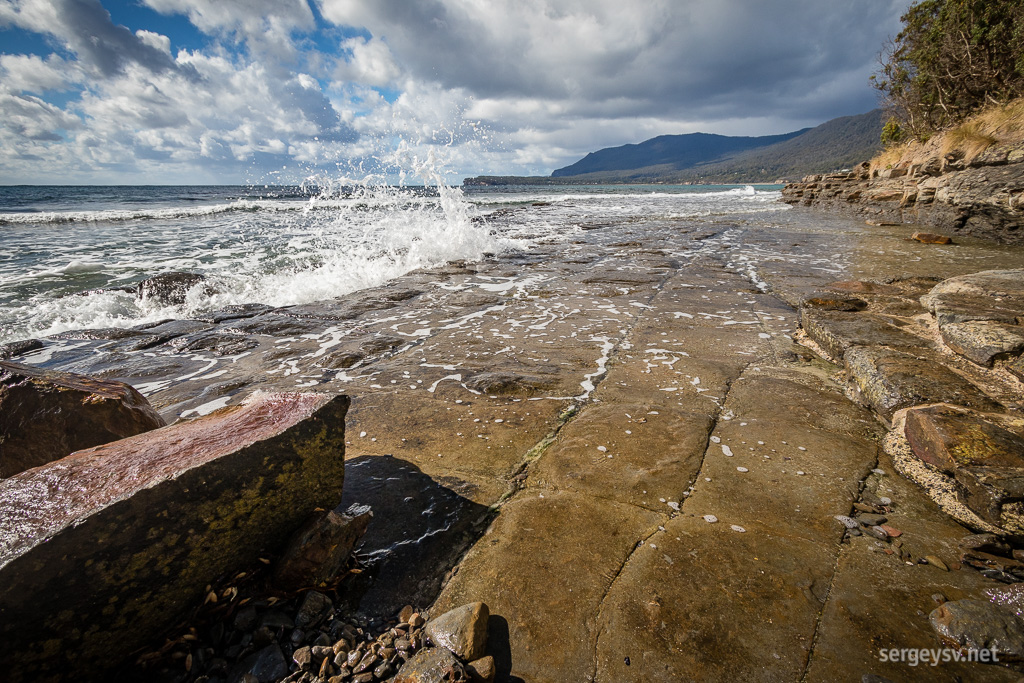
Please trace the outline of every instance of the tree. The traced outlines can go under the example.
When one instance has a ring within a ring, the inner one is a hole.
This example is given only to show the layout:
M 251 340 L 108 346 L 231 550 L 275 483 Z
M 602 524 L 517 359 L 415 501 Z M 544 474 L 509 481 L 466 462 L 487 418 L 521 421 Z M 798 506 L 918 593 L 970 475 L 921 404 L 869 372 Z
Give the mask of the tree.
M 911 6 L 901 18 L 904 29 L 887 43 L 880 57 L 881 69 L 872 78 L 873 83 L 881 92 L 887 108 L 903 130 L 920 138 L 955 124 L 987 104 L 997 104 L 1024 95 L 1024 3 L 1019 0 L 922 0 Z

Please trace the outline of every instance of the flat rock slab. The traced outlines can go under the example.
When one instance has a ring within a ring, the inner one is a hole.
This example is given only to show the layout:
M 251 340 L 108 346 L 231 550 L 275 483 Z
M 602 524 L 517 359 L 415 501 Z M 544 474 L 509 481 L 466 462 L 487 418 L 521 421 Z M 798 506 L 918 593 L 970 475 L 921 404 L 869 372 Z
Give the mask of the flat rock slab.
M 880 652 L 894 648 L 935 649 L 941 647 L 928 620 L 928 613 L 937 606 L 933 594 L 952 601 L 974 597 L 987 587 L 999 585 L 970 569 L 945 571 L 930 564 L 919 564 L 916 560 L 930 554 L 952 567 L 959 556 L 958 542 L 967 531 L 941 511 L 920 487 L 898 475 L 884 452 L 878 463 L 879 471 L 867 479 L 862 500 L 888 498 L 892 503 L 886 514 L 889 525 L 902 531 L 899 548 L 866 535 L 849 539 L 841 548 L 828 599 L 819 620 L 814 647 L 804 680 L 812 682 L 860 681 L 862 676 L 873 675 L 900 682 L 919 681 L 996 681 L 1010 683 L 1019 680 L 1019 674 L 1005 668 L 976 663 L 943 663 L 936 667 L 925 665 L 910 667 L 906 661 L 883 661 Z
M 868 405 L 887 423 L 891 421 L 895 412 L 901 409 L 930 403 L 948 403 L 981 410 L 997 412 L 1001 407 L 973 384 L 942 365 L 938 359 L 921 357 L 897 351 L 882 348 L 852 347 L 843 355 L 847 371 L 862 400 Z
M 902 349 L 915 349 L 927 347 L 925 340 L 866 313 L 857 313 L 804 309 L 801 315 L 801 324 L 807 335 L 835 360 L 840 361 L 848 349 L 855 346 L 881 346 Z
M 991 367 L 994 361 L 1020 356 L 1024 349 L 1024 327 L 1007 325 L 988 321 L 972 321 L 957 323 L 949 323 L 940 326 L 940 333 L 945 344 L 956 353 L 981 366 Z
M 62 458 L 74 451 L 88 448 L 164 426 L 164 421 L 141 394 L 128 384 L 69 373 L 46 370 L 22 364 L 0 361 L 0 477 L 9 477 L 19 472 Z
M 974 413 L 946 405 L 937 405 L 908 410 L 906 414 L 905 433 L 915 455 L 944 473 L 952 474 L 961 467 L 978 466 L 1024 468 L 1024 438 L 997 425 Z
M 221 575 L 256 561 L 261 553 L 277 551 L 308 514 L 318 507 L 332 508 L 340 501 L 343 481 L 344 423 L 348 397 L 309 393 L 254 395 L 244 404 L 215 412 L 208 416 L 76 453 L 43 467 L 24 472 L 0 483 L 0 663 L 9 682 L 64 680 L 69 670 L 86 679 L 112 667 L 171 623 L 202 596 L 205 586 Z

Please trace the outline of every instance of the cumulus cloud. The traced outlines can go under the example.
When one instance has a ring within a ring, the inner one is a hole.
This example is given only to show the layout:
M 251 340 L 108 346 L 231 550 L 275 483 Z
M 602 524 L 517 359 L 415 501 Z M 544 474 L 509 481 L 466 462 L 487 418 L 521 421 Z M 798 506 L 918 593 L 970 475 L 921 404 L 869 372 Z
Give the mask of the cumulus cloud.
M 157 13 L 185 16 L 209 41 L 203 49 L 185 50 L 155 25 L 117 26 L 99 0 L 0 0 L 0 26 L 42 34 L 59 47 L 53 55 L 0 54 L 0 151 L 7 159 L 0 182 L 28 181 L 49 169 L 73 181 L 236 181 L 272 171 L 285 181 L 284 166 L 300 175 L 311 169 L 365 169 L 380 165 L 381 150 L 398 148 L 408 161 L 441 157 L 454 176 L 484 173 L 546 174 L 597 148 L 638 141 L 661 134 L 702 131 L 739 135 L 782 133 L 872 108 L 877 100 L 867 81 L 884 38 L 899 29 L 898 16 L 910 0 L 856 0 L 846 3 L 794 0 L 758 4 L 750 0 L 651 0 L 640 4 L 611 0 L 416 0 L 139 0 Z
M 516 2 L 480 3 L 469 0 L 427 0 L 410 4 L 401 0 L 319 0 L 324 17 L 334 22 L 361 25 L 385 41 L 397 59 L 419 79 L 432 80 L 450 88 L 462 88 L 481 98 L 531 98 L 563 103 L 565 116 L 618 117 L 671 113 L 695 119 L 717 117 L 727 108 L 732 116 L 781 111 L 791 115 L 790 99 L 848 72 L 867 77 L 886 32 L 894 27 L 905 1 L 833 3 L 805 0 L 764 3 L 736 0 L 699 3 L 664 0 L 639 4 L 610 0 L 520 0 Z M 810 116 L 852 114 L 846 107 L 871 105 L 866 84 L 855 89 L 855 97 L 801 103 L 814 108 Z
M 8 0 L 0 8 L 0 25 L 6 24 L 55 37 L 77 55 L 82 65 L 104 76 L 111 76 L 121 72 L 127 64 L 138 64 L 153 72 L 178 69 L 169 53 L 153 45 L 151 40 L 138 36 L 125 27 L 114 25 L 107 10 L 96 0 Z
M 297 53 L 292 37 L 296 31 L 311 31 L 315 26 L 314 16 L 306 0 L 142 0 L 146 5 L 160 13 L 171 14 L 177 13 L 186 15 L 195 26 L 206 34 L 227 36 L 236 41 L 245 43 L 257 54 L 270 56 L 283 61 L 295 61 Z

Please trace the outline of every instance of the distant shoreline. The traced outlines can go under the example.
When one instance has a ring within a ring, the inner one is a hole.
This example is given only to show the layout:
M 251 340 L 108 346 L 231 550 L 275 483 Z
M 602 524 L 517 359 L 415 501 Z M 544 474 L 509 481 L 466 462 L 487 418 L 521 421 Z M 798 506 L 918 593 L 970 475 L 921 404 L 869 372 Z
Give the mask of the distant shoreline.
M 567 177 L 533 176 L 478 176 L 466 178 L 462 181 L 462 187 L 492 187 L 515 186 L 565 186 L 578 185 L 641 186 L 652 185 L 675 186 L 743 186 L 747 185 L 756 186 L 782 186 L 792 181 L 781 179 L 775 182 L 752 181 L 719 182 L 707 181 L 703 182 L 691 181 L 670 182 L 663 180 L 641 180 L 633 181 L 588 179 Z

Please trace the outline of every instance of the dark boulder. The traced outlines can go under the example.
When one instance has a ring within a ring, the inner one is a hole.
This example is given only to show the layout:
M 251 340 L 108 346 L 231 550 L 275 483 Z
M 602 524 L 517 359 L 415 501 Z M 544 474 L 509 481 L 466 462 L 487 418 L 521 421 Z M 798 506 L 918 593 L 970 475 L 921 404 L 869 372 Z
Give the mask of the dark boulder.
M 184 303 L 190 289 L 205 280 L 204 276 L 196 273 L 174 272 L 160 274 L 140 282 L 136 292 L 137 298 L 143 301 L 151 301 L 164 306 L 179 305 Z
M 0 477 L 9 477 L 19 472 L 62 458 L 72 452 L 106 443 L 164 426 L 165 422 L 142 395 L 128 384 L 38 368 L 16 363 L 0 361 Z
M 302 588 L 325 585 L 335 581 L 342 571 L 354 547 L 364 534 L 373 514 L 367 506 L 352 506 L 343 513 L 322 510 L 315 512 L 292 537 L 287 548 L 275 567 L 274 583 L 284 590 L 298 590 Z
M 65 680 L 72 671 L 76 680 L 94 680 L 167 628 L 203 598 L 206 586 L 226 574 L 254 564 L 267 553 L 278 553 L 297 526 L 318 507 L 333 508 L 341 498 L 344 469 L 344 419 L 349 403 L 348 397 L 308 393 L 256 394 L 241 405 L 225 408 L 200 418 L 80 452 L 0 482 L 0 667 L 7 682 Z M 258 668 L 280 674 L 280 658 L 270 651 Z

